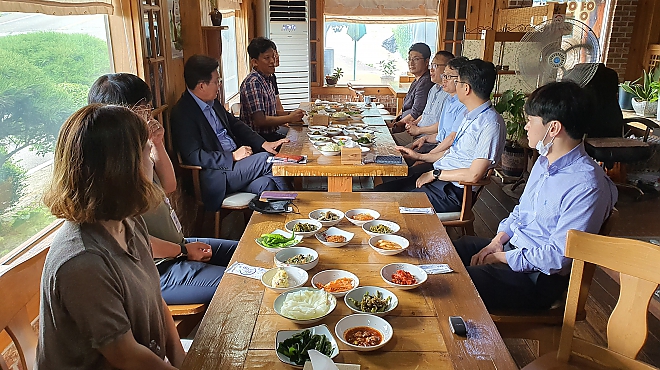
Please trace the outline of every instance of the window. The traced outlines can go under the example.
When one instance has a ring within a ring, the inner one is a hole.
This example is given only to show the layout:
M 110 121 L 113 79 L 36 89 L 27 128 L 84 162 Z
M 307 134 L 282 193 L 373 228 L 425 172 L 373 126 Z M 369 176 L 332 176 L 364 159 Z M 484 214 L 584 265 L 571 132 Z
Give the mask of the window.
M 221 31 L 222 39 L 222 57 L 225 100 L 227 101 L 239 92 L 238 68 L 237 59 L 236 36 L 236 19 L 233 12 L 229 15 L 223 14 L 222 26 L 227 26 L 229 29 Z
M 436 49 L 437 39 L 437 24 L 433 22 L 424 22 L 381 24 L 370 24 L 335 22 L 325 22 L 324 75 L 331 75 L 336 68 L 341 68 L 344 75 L 338 82 L 343 83 L 355 80 L 361 84 L 389 84 L 398 81 L 397 76 L 404 75 L 408 72 L 407 60 L 409 47 L 415 42 L 423 42 L 430 46 L 432 51 Z
M 446 17 L 444 30 L 445 34 L 443 38 L 444 46 L 444 50 L 452 53 L 458 56 L 462 55 L 462 42 L 465 37 L 465 33 L 467 17 L 468 0 L 447 0 L 447 6 Z
M 86 104 L 88 89 L 98 76 L 111 71 L 107 32 L 107 17 L 102 15 L 57 16 L 24 13 L 0 13 L 0 128 L 0 235 L 0 257 L 5 255 L 55 220 L 42 203 L 41 198 L 52 173 L 53 149 L 60 126 L 76 110 Z

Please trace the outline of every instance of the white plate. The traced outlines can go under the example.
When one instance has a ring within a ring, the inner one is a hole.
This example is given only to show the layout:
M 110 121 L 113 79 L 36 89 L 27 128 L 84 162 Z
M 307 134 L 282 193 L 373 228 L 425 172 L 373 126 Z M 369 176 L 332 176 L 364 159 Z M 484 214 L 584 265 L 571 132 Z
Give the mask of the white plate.
M 309 213 L 308 218 L 313 219 L 320 221 L 322 225 L 327 227 L 336 225 L 338 223 L 344 218 L 344 214 L 343 212 L 336 209 L 318 209 Z M 331 212 L 339 216 L 340 217 L 336 220 L 328 221 L 319 220 L 318 219 L 323 211 L 323 213 L 330 212 Z
M 395 255 L 400 253 L 407 249 L 409 245 L 409 241 L 405 238 L 397 235 L 382 235 L 378 236 L 374 236 L 369 239 L 369 243 L 370 247 L 380 254 L 385 255 Z M 377 241 L 384 240 L 394 242 L 402 246 L 402 249 L 394 250 L 381 249 L 375 246 Z
M 311 236 L 315 234 L 320 231 L 323 226 L 319 221 L 312 219 L 296 219 L 289 222 L 285 224 L 285 229 L 289 232 L 294 232 L 293 228 L 294 228 L 296 224 L 300 223 L 304 223 L 311 224 L 317 228 L 313 231 L 301 232 L 297 231 L 294 233 L 298 236 L 299 235 L 304 238 Z
M 364 152 L 362 153 L 370 151 L 370 148 L 366 146 L 360 146 L 361 152 Z
M 283 292 L 288 291 L 301 286 L 305 284 L 309 277 L 307 271 L 303 270 L 302 268 L 289 266 L 290 267 L 277 267 L 270 269 L 263 274 L 261 280 L 262 284 L 268 288 L 274 291 L 279 292 Z M 277 288 L 272 286 L 271 283 L 273 278 L 279 269 L 283 269 L 287 272 L 289 281 L 289 286 L 285 288 Z
M 260 243 L 259 238 L 255 239 L 255 242 L 264 249 L 269 251 L 275 253 L 282 250 L 287 248 L 292 247 L 300 243 L 302 239 L 302 236 L 298 235 L 295 236 L 296 243 L 288 247 L 282 248 L 271 248 L 267 247 Z M 277 229 L 272 232 L 274 234 L 279 234 L 287 238 L 291 238 L 291 233 L 289 232 L 278 229 Z
M 406 290 L 413 289 L 419 286 L 424 283 L 427 279 L 427 273 L 422 269 L 417 266 L 411 264 L 405 263 L 393 263 L 384 266 L 380 272 L 382 279 L 391 286 L 399 289 Z M 403 270 L 409 272 L 414 276 L 418 283 L 411 285 L 403 285 L 397 284 L 391 281 L 392 275 L 398 270 Z
M 389 221 L 381 220 L 372 220 L 374 221 L 369 221 L 363 224 L 362 227 L 363 231 L 369 235 L 372 236 L 389 235 L 397 233 L 400 229 L 400 227 L 397 223 Z M 379 233 L 370 231 L 370 227 L 378 225 L 383 225 L 388 227 L 393 231 L 390 233 Z
M 324 131 L 329 127 L 318 125 L 312 125 L 307 128 L 311 131 L 315 131 L 317 130 Z
M 276 336 L 275 349 L 277 353 L 278 359 L 284 363 L 292 366 L 298 368 L 302 368 L 304 365 L 297 365 L 286 357 L 278 352 L 277 351 L 279 344 L 286 340 L 291 338 L 295 335 L 303 332 L 306 330 L 310 330 L 312 335 L 324 335 L 328 339 L 331 344 L 333 348 L 332 352 L 329 357 L 332 358 L 336 357 L 339 353 L 338 345 L 336 341 L 331 333 L 329 329 L 325 324 L 321 324 L 307 329 L 295 330 L 281 330 L 277 332 Z
M 314 249 L 303 247 L 290 247 L 280 250 L 274 257 L 274 262 L 277 267 L 282 267 L 291 266 L 300 268 L 307 271 L 313 268 L 317 265 L 319 261 L 319 257 L 318 253 Z M 312 255 L 313 259 L 309 262 L 304 264 L 290 264 L 286 263 L 286 260 L 299 254 L 306 255 Z
M 374 218 L 374 220 L 379 219 L 380 215 L 377 211 L 369 209 L 353 209 L 346 212 L 345 215 L 348 220 L 355 225 L 360 226 L 367 222 L 372 221 L 372 220 L 364 220 L 366 221 L 354 220 L 352 217 L 358 214 L 362 213 L 366 213 L 370 215 Z
M 343 318 L 335 325 L 335 335 L 345 344 L 351 348 L 360 351 L 372 351 L 382 347 L 393 337 L 393 330 L 391 325 L 387 321 L 380 317 L 369 314 L 353 314 Z M 347 342 L 343 334 L 350 329 L 362 326 L 369 327 L 378 330 L 382 336 L 382 340 L 378 345 L 369 347 L 357 346 Z
M 344 246 L 350 242 L 354 236 L 354 233 L 349 232 L 335 227 L 330 227 L 324 232 L 318 233 L 314 236 L 324 245 L 330 247 L 340 247 Z M 330 242 L 326 241 L 326 236 L 341 235 L 347 239 L 345 241 L 340 243 L 334 242 Z
M 342 278 L 349 278 L 353 280 L 353 288 L 350 290 L 357 288 L 359 285 L 359 278 L 354 274 L 350 272 L 342 270 L 326 270 L 318 273 L 312 277 L 311 281 L 312 287 L 317 288 L 317 284 L 325 285 L 335 280 Z M 334 293 L 335 292 L 328 292 L 338 298 L 342 297 L 351 290 L 346 291 Z
M 281 308 L 287 295 L 300 291 L 305 290 L 319 291 L 320 290 L 310 287 L 300 287 L 281 294 L 275 299 L 273 307 L 277 314 L 294 322 L 298 324 L 310 324 L 315 323 L 321 320 L 327 316 L 336 308 L 337 302 L 336 298 L 331 294 L 327 294 L 326 296 L 329 302 L 330 306 L 327 312 L 323 315 L 319 317 L 311 319 L 305 320 L 301 320 L 295 319 L 285 316 L 281 312 Z
M 345 304 L 353 311 L 357 313 L 367 313 L 381 317 L 385 316 L 394 310 L 398 305 L 398 299 L 396 295 L 387 289 L 373 286 L 362 286 L 354 289 L 346 294 L 344 298 Z M 358 302 L 362 300 L 365 293 L 368 292 L 371 296 L 375 296 L 379 291 L 381 294 L 383 299 L 391 298 L 390 304 L 384 312 L 368 312 L 362 311 L 348 298 L 351 298 Z

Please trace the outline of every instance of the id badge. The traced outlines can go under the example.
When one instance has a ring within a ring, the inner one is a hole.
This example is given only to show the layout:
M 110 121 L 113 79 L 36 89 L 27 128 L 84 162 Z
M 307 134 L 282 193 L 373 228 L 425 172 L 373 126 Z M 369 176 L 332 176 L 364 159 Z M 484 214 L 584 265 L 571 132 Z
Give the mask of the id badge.
M 177 232 L 181 233 L 182 231 L 182 226 L 174 210 L 172 209 L 171 208 L 170 213 L 171 217 L 174 224 L 177 230 Z

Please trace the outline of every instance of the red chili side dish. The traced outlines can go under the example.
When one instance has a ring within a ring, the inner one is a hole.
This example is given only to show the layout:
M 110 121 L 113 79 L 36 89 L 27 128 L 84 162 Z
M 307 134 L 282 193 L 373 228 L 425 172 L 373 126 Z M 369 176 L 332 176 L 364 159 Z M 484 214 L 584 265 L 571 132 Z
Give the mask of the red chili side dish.
M 355 327 L 347 330 L 344 334 L 346 341 L 351 344 L 358 346 L 369 347 L 379 345 L 382 341 L 382 334 L 378 330 L 368 327 L 361 326 L 363 327 Z
M 417 283 L 416 279 L 415 278 L 412 274 L 406 271 L 402 270 L 397 270 L 392 276 L 392 282 L 396 284 L 403 285 L 413 285 Z

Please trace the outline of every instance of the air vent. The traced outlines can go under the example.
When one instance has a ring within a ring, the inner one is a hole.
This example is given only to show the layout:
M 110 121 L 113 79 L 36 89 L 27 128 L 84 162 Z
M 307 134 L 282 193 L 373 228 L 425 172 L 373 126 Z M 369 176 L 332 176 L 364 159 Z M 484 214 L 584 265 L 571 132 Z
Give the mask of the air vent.
M 306 16 L 307 12 L 306 7 L 306 1 L 297 1 L 277 0 L 270 1 L 269 6 L 270 21 L 300 22 L 306 21 Z

